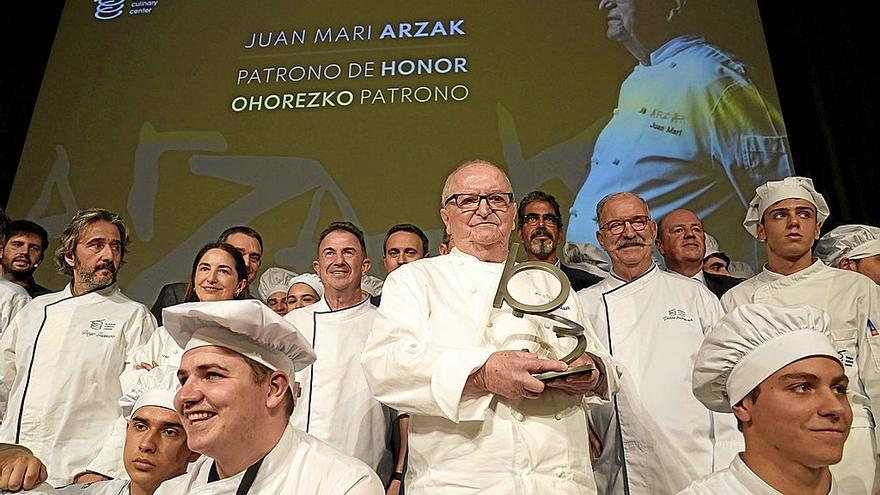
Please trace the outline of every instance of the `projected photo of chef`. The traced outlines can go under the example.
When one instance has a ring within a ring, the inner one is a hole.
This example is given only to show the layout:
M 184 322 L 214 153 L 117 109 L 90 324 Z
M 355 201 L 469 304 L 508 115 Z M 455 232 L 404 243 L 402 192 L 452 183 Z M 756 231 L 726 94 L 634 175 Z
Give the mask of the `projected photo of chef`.
M 704 39 L 688 10 L 700 4 L 684 0 L 601 0 L 598 5 L 604 21 L 607 38 L 622 45 L 637 64 L 622 83 L 616 108 L 595 142 L 586 177 L 571 208 L 567 240 L 578 243 L 596 243 L 595 207 L 600 198 L 612 191 L 632 191 L 647 199 L 653 217 L 657 220 L 676 208 L 687 208 L 699 214 L 709 232 L 717 233 L 721 244 L 738 259 L 755 261 L 754 243 L 741 224 L 748 201 L 757 186 L 769 180 L 792 175 L 786 132 L 779 109 L 754 84 L 748 68 L 732 54 Z

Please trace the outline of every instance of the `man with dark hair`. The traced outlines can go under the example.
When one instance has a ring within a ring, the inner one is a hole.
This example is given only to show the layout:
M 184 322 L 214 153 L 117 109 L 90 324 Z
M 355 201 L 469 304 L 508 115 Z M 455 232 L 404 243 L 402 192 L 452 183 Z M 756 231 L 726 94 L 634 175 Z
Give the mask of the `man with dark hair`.
M 381 482 L 367 466 L 294 427 L 290 422 L 290 406 L 293 402 L 293 375 L 315 361 L 315 352 L 298 329 L 257 300 L 185 304 L 166 309 L 166 329 L 185 350 L 177 376 L 182 386 L 175 396 L 175 406 L 182 419 L 190 450 L 203 454 L 187 473 L 161 484 L 156 495 L 203 493 L 218 495 L 241 493 L 262 494 L 290 493 L 322 495 L 378 495 L 382 493 Z
M 878 473 L 878 442 L 880 435 L 875 419 L 880 410 L 880 286 L 861 274 L 828 267 L 813 254 L 812 246 L 820 236 L 821 227 L 830 214 L 828 204 L 809 178 L 790 177 L 780 181 L 770 181 L 756 188 L 743 224 L 745 230 L 766 245 L 767 262 L 762 271 L 729 291 L 722 297 L 721 302 L 727 313 L 744 304 L 759 303 L 780 306 L 806 304 L 826 312 L 831 318 L 829 328 L 849 381 L 849 400 L 853 410 L 852 427 L 844 448 L 843 459 L 830 469 L 844 488 L 871 493 L 880 488 Z
M 72 277 L 65 290 L 38 298 L 19 313 L 0 338 L 0 388 L 9 392 L 2 395 L 6 413 L 0 431 L 0 441 L 24 445 L 47 464 L 50 485 L 57 486 L 69 484 L 75 474 L 97 455 L 102 439 L 109 434 L 120 411 L 117 401 L 124 389 L 119 376 L 132 366 L 134 350 L 149 339 L 156 327 L 155 321 L 146 307 L 127 298 L 116 285 L 117 273 L 123 263 L 129 241 L 125 225 L 118 214 L 95 208 L 79 211 L 61 234 L 56 260 L 60 270 Z
M 542 191 L 533 191 L 528 194 L 520 201 L 517 213 L 517 233 L 526 250 L 529 261 L 541 261 L 558 266 L 568 278 L 575 292 L 600 282 L 602 278 L 588 272 L 567 266 L 558 258 L 558 246 L 562 243 L 563 221 L 558 203 L 555 197 Z
M 255 279 L 262 262 L 263 242 L 261 235 L 252 228 L 245 226 L 234 226 L 223 231 L 218 238 L 217 242 L 225 242 L 233 246 L 242 254 L 248 269 L 247 285 L 242 292 L 242 298 L 254 298 L 250 291 L 250 286 Z M 157 298 L 150 310 L 161 326 L 162 322 L 162 309 L 185 302 L 186 283 L 179 282 L 165 285 L 161 288 Z
M 24 288 L 1 277 L 0 278 L 0 333 L 2 333 L 6 327 L 12 320 L 16 313 L 24 307 L 31 299 L 31 297 Z M 4 211 L 0 207 L 0 253 L 2 253 L 8 227 L 10 222 Z
M 33 274 L 42 261 L 49 242 L 46 230 L 34 222 L 27 220 L 17 220 L 9 223 L 6 236 L 6 243 L 0 250 L 0 266 L 2 266 L 3 275 L 6 279 L 23 287 L 32 298 L 51 292 L 50 290 L 36 283 Z
M 658 250 L 664 258 L 667 270 L 698 281 L 704 284 L 719 298 L 728 290 L 740 283 L 742 279 L 705 272 L 703 268 L 707 244 L 702 222 L 692 211 L 685 209 L 676 209 L 669 213 L 658 222 L 658 234 L 655 243 Z
M 286 316 L 315 348 L 318 360 L 296 376 L 302 390 L 299 407 L 294 411 L 290 424 L 301 429 L 345 453 L 361 460 L 378 472 L 384 483 L 388 484 L 392 473 L 391 444 L 391 411 L 373 398 L 359 363 L 360 357 L 377 312 L 368 295 L 361 287 L 361 280 L 372 264 L 366 254 L 363 232 L 351 222 L 332 222 L 320 235 L 313 268 L 324 286 L 323 298 L 314 304 L 291 311 Z
M 745 449 L 736 456 L 729 467 L 693 484 L 679 495 L 734 494 L 805 494 L 872 493 L 852 488 L 835 480 L 828 466 L 840 462 L 853 418 L 853 413 L 846 394 L 848 380 L 828 327 L 830 317 L 822 311 L 806 305 L 786 307 L 758 304 L 748 304 L 736 308 L 715 325 L 698 350 L 693 373 L 693 392 L 696 398 L 712 411 L 735 413 L 744 435 Z
M 387 231 L 383 245 L 383 263 L 387 272 L 390 273 L 399 267 L 407 263 L 426 257 L 429 252 L 429 242 L 427 237 L 421 229 L 413 224 L 405 223 L 395 225 Z

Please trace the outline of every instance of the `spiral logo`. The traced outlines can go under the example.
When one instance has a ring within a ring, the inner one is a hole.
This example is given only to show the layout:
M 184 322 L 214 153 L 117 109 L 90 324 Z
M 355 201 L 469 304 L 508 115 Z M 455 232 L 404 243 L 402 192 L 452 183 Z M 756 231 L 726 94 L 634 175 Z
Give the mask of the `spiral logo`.
M 122 15 L 125 5 L 125 0 L 94 0 L 95 5 L 95 11 L 94 18 L 101 20 L 110 20 Z

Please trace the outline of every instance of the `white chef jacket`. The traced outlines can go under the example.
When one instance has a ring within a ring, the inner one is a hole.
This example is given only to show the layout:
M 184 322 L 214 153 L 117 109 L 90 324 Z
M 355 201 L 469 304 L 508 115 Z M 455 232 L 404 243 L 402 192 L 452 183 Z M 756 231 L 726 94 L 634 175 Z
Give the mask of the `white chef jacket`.
M 825 311 L 831 317 L 830 328 L 835 346 L 849 380 L 849 398 L 853 413 L 852 429 L 845 445 L 843 458 L 840 463 L 830 466 L 840 486 L 848 486 L 853 476 L 860 478 L 867 489 L 880 489 L 880 476 L 878 472 L 878 445 L 880 445 L 880 429 L 875 428 L 877 411 L 880 411 L 880 287 L 868 278 L 858 273 L 828 267 L 818 258 L 811 266 L 796 273 L 786 276 L 770 271 L 765 267 L 760 273 L 729 290 L 721 299 L 722 305 L 727 312 L 742 304 L 761 303 L 781 306 L 806 304 Z
M 612 404 L 590 410 L 591 425 L 603 443 L 603 451 L 595 467 L 596 481 L 601 494 L 674 494 L 692 482 L 726 466 L 744 445 L 733 414 L 712 413 L 692 395 L 692 376 L 695 357 L 705 335 L 723 314 L 718 300 L 702 283 L 675 273 L 665 272 L 653 265 L 647 272 L 628 283 L 613 273 L 601 283 L 580 291 L 578 296 L 586 316 L 622 371 L 621 389 Z
M 374 398 L 367 383 L 360 361 L 362 351 L 378 311 L 367 298 L 361 303 L 346 309 L 331 310 L 324 299 L 312 305 L 293 310 L 285 316 L 312 345 L 317 356 L 317 361 L 295 375 L 302 391 L 291 418 L 291 424 L 346 454 L 359 459 L 377 471 L 383 480 L 391 479 L 392 463 L 390 446 L 392 417 L 390 410 Z
M 745 65 L 694 34 L 673 38 L 650 54 L 650 65 L 637 65 L 621 86 L 618 103 L 612 118 L 597 138 L 588 175 L 572 206 L 566 238 L 571 242 L 596 244 L 595 206 L 602 197 L 612 191 L 630 191 L 644 198 L 657 219 L 675 209 L 686 208 L 695 212 L 733 259 L 755 260 L 757 243 L 739 225 L 757 185 L 792 175 L 786 133 L 780 112 L 760 94 L 746 73 Z
M 381 482 L 371 468 L 359 461 L 342 453 L 311 436 L 288 425 L 278 444 L 264 458 L 249 493 L 255 495 L 291 494 L 316 495 L 381 495 L 385 493 Z M 187 473 L 162 483 L 154 495 L 216 495 L 235 494 L 245 471 L 234 476 L 210 483 L 206 482 L 214 460 L 203 456 L 192 464 Z
M 59 489 L 55 492 L 61 495 L 130 495 L 130 488 L 129 490 L 130 481 L 126 480 L 117 480 L 113 480 L 84 484 L 73 484 Z
M 738 454 L 728 468 L 714 473 L 705 478 L 692 484 L 687 488 L 681 491 L 678 495 L 784 495 L 761 479 L 744 462 Z M 832 475 L 831 487 L 827 495 L 862 495 L 866 492 L 850 492 L 839 489 Z
M 77 296 L 72 295 L 70 284 L 62 291 L 39 297 L 19 313 L 0 338 L 0 387 L 8 393 L 8 408 L 0 430 L 0 441 L 24 445 L 45 463 L 49 476 L 47 482 L 55 486 L 65 485 L 93 459 L 121 412 L 117 402 L 122 393 L 120 375 L 133 365 L 131 358 L 134 349 L 146 342 L 156 328 L 155 320 L 146 307 L 129 299 L 114 285 Z
M 517 399 L 512 401 L 491 393 L 474 399 L 460 399 L 467 377 L 482 366 L 494 351 L 527 349 L 547 358 L 560 358 L 574 347 L 573 339 L 556 337 L 549 319 L 537 316 L 514 317 L 508 305 L 497 311 L 491 307 L 504 263 L 484 262 L 455 248 L 449 255 L 422 259 L 398 268 L 387 277 L 378 316 L 365 349 L 362 361 L 370 386 L 379 401 L 410 415 L 408 471 L 405 484 L 408 494 L 583 494 L 596 493 L 589 458 L 585 406 L 604 401 L 596 396 L 575 396 L 547 388 L 538 400 Z M 573 293 L 556 313 L 584 324 L 589 351 L 606 371 L 610 395 L 617 390 L 617 370 L 601 348 L 588 322 L 582 318 L 580 307 Z M 526 273 L 514 277 L 510 285 L 549 301 L 552 290 L 545 281 Z
M 16 313 L 28 303 L 31 301 L 31 297 L 24 288 L 10 281 L 0 278 L 0 334 L 12 320 Z

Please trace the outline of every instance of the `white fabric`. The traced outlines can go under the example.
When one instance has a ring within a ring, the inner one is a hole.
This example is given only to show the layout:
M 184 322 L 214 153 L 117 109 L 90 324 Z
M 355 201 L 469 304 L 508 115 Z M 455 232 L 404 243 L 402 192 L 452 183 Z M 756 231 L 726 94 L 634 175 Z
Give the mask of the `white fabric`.
M 12 320 L 16 313 L 22 309 L 25 305 L 31 301 L 31 297 L 24 288 L 14 283 L 0 277 L 0 335 Z
M 811 356 L 825 356 L 838 359 L 828 328 L 830 318 L 822 311 L 805 305 L 785 308 L 761 304 L 747 304 L 735 308 L 718 322 L 704 340 L 697 355 L 694 371 L 694 394 L 710 411 L 731 412 L 731 406 L 737 404 L 762 382 L 781 368 L 800 359 Z
M 604 401 L 597 396 L 572 396 L 558 390 L 546 389 L 538 400 L 510 400 L 490 394 L 473 399 L 460 399 L 468 375 L 480 368 L 494 351 L 528 349 L 544 357 L 560 357 L 572 348 L 572 339 L 555 337 L 548 319 L 537 316 L 514 317 L 508 306 L 496 311 L 491 307 L 504 264 L 483 262 L 455 248 L 448 255 L 418 260 L 396 269 L 387 277 L 378 316 L 365 348 L 362 361 L 368 382 L 377 399 L 400 411 L 410 414 L 409 464 L 405 485 L 408 494 L 504 494 L 595 494 L 588 449 L 585 408 Z M 573 293 L 556 313 L 584 324 L 589 351 L 606 370 L 610 394 L 617 390 L 617 370 L 598 344 L 589 323 L 585 322 Z M 511 286 L 539 295 L 552 292 L 548 284 L 527 273 L 512 279 Z
M 783 495 L 779 492 L 758 477 L 742 460 L 741 456 L 737 455 L 729 467 L 692 484 L 686 489 L 681 491 L 678 495 Z M 832 475 L 832 482 L 828 495 L 864 495 L 866 492 L 850 492 L 839 489 Z
M 291 424 L 346 454 L 359 459 L 374 469 L 385 482 L 389 479 L 392 471 L 392 457 L 390 447 L 392 415 L 388 408 L 374 398 L 360 365 L 360 357 L 377 313 L 368 298 L 359 304 L 342 310 L 332 311 L 324 300 L 309 306 L 291 311 L 284 317 L 300 330 L 315 350 L 318 361 L 296 374 L 302 391 L 291 419 Z
M 842 483 L 845 474 L 857 473 L 869 488 L 880 481 L 875 474 L 877 454 L 876 447 L 870 447 L 877 441 L 853 441 L 856 435 L 876 435 L 874 416 L 880 404 L 880 332 L 870 330 L 880 319 L 880 287 L 862 275 L 852 272 L 830 268 L 817 259 L 810 267 L 788 276 L 772 272 L 765 267 L 759 274 L 729 290 L 720 300 L 726 312 L 746 303 L 763 303 L 782 306 L 806 304 L 826 312 L 831 319 L 829 327 L 837 352 L 849 380 L 849 398 L 853 413 L 853 423 L 842 461 L 830 468 Z M 864 446 L 870 450 L 853 452 L 849 447 L 851 443 Z
M 164 326 L 159 326 L 145 345 L 135 350 L 134 358 L 136 364 L 143 363 L 151 364 L 155 363 L 160 366 L 171 366 L 175 368 L 179 367 L 183 349 L 168 332 Z
M 817 221 L 821 225 L 830 214 L 828 206 L 823 196 L 815 190 L 812 179 L 801 177 L 788 177 L 778 181 L 769 181 L 756 188 L 755 195 L 749 204 L 743 225 L 747 231 L 757 238 L 757 226 L 760 222 L 764 213 L 771 205 L 786 199 L 803 199 L 808 201 L 816 207 Z
M 318 276 L 312 273 L 305 273 L 297 276 L 290 280 L 287 291 L 294 285 L 298 283 L 302 283 L 307 285 L 313 289 L 318 295 L 319 299 L 323 299 L 324 290 L 323 285 Z
M 130 389 L 126 391 L 118 401 L 121 409 L 121 414 L 115 421 L 112 432 L 103 441 L 103 445 L 100 451 L 84 470 L 104 475 L 108 477 L 125 480 L 130 479 L 123 462 L 123 452 L 128 421 L 133 413 L 145 406 L 154 406 L 174 410 L 173 398 L 180 386 L 176 374 L 178 366 L 158 366 L 148 371 L 141 370 L 137 383 Z
M 384 495 L 383 486 L 374 472 L 362 462 L 345 455 L 311 436 L 288 425 L 279 442 L 264 459 L 249 493 L 254 494 L 353 495 Z M 213 460 L 203 456 L 191 466 L 186 474 L 165 482 L 156 491 L 154 495 L 234 495 L 245 472 L 208 484 L 207 479 Z
M 880 228 L 866 225 L 841 225 L 821 237 L 816 246 L 815 253 L 827 266 L 837 267 L 839 261 L 845 258 L 855 260 L 873 256 L 880 255 Z
M 695 357 L 704 335 L 721 316 L 722 310 L 717 298 L 700 282 L 652 266 L 645 274 L 627 284 L 614 274 L 600 283 L 581 291 L 578 296 L 586 316 L 623 373 L 620 390 L 613 405 L 596 408 L 590 411 L 591 424 L 605 447 L 595 467 L 597 485 L 603 494 L 674 494 L 691 482 L 728 465 L 735 454 L 743 448 L 743 440 L 732 414 L 712 413 L 693 397 L 692 374 Z
M 130 481 L 126 480 L 113 480 L 86 484 L 77 484 L 71 485 L 58 489 L 55 493 L 62 495 L 130 495 L 130 488 L 129 490 Z
M 705 239 L 705 250 L 704 259 L 714 254 L 723 253 L 721 249 L 717 240 L 711 235 L 707 233 L 704 233 Z
M 287 321 L 263 304 L 254 300 L 234 300 L 232 301 L 196 302 L 177 305 L 163 309 L 163 320 L 165 328 L 178 344 L 186 350 L 204 346 L 221 346 L 239 353 L 274 370 L 284 371 L 290 377 L 316 360 L 314 351 L 303 336 Z
M 277 292 L 283 292 L 286 297 L 287 290 L 291 284 L 291 280 L 298 276 L 296 273 L 279 267 L 269 267 L 260 277 L 258 291 L 261 300 L 266 304 L 270 295 Z
M 66 485 L 98 453 L 103 439 L 111 432 L 114 420 L 122 413 L 117 402 L 126 386 L 119 379 L 124 370 L 133 366 L 132 357 L 134 349 L 144 344 L 156 328 L 155 320 L 147 308 L 127 298 L 115 285 L 74 297 L 68 284 L 63 291 L 39 297 L 21 311 L 0 339 L 0 386 L 4 400 L 8 391 L 8 407 L 0 432 L 0 441 L 25 445 L 45 463 L 49 476 L 48 482 L 54 486 Z
M 695 212 L 707 229 L 715 234 L 731 259 L 755 260 L 757 243 L 737 226 L 744 214 L 750 197 L 757 185 L 792 174 L 786 133 L 781 114 L 771 101 L 763 97 L 751 80 L 744 65 L 723 50 L 694 35 L 684 35 L 668 41 L 651 53 L 651 65 L 637 65 L 621 85 L 618 102 L 611 119 L 597 138 L 587 176 L 573 203 L 566 237 L 570 242 L 596 244 L 595 206 L 603 196 L 616 191 L 632 191 L 646 200 L 655 218 L 662 218 L 675 209 L 686 208 Z
M 372 296 L 378 296 L 382 294 L 383 287 L 384 281 L 376 277 L 369 275 L 364 275 L 361 282 L 361 288 Z

